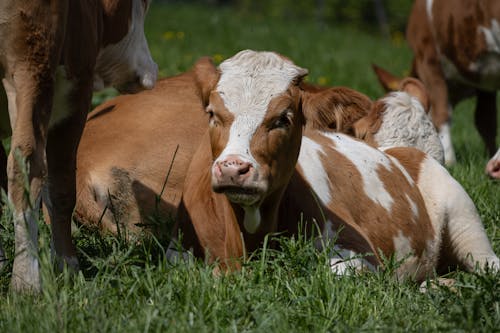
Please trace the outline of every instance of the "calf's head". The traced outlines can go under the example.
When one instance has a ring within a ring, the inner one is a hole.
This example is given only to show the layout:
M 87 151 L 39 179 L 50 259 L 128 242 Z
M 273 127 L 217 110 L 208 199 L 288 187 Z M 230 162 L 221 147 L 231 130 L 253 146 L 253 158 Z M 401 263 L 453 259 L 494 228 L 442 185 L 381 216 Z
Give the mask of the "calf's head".
M 97 58 L 94 76 L 94 89 L 99 90 L 108 86 L 112 86 L 123 92 L 133 93 L 143 89 L 152 89 L 157 79 L 158 67 L 152 59 L 144 33 L 144 19 L 151 0 L 101 0 L 103 9 L 103 22 L 102 45 Z
M 246 50 L 223 62 L 219 65 L 220 76 L 215 88 L 210 94 L 206 111 L 209 115 L 209 129 L 213 161 L 211 168 L 212 188 L 215 192 L 224 193 L 230 201 L 239 205 L 247 212 L 258 213 L 259 206 L 267 196 L 283 189 L 293 172 L 299 151 L 304 121 L 300 105 L 300 91 L 298 84 L 307 71 L 281 56 L 270 52 L 258 52 Z M 244 225 L 250 233 L 258 227 L 258 222 L 256 226 Z

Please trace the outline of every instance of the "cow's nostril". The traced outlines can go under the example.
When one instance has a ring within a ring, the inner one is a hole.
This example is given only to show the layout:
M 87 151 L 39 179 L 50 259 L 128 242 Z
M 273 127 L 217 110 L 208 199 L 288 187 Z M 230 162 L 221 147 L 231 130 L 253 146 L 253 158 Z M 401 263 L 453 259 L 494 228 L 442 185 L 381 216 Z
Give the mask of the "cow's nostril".
M 250 164 L 249 163 L 245 163 L 241 165 L 240 164 L 238 171 L 239 175 L 243 175 L 249 172 L 250 168 Z

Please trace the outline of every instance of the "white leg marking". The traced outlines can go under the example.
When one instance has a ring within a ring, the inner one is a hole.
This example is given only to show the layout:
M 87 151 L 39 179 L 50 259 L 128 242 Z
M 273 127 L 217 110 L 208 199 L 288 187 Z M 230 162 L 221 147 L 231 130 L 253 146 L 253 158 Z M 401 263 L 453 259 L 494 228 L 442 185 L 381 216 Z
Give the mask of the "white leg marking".
M 445 157 L 445 165 L 449 165 L 448 166 L 452 165 L 456 163 L 456 159 L 455 154 L 452 143 L 451 136 L 450 126 L 449 123 L 444 123 L 439 130 L 439 136 L 443 146 Z

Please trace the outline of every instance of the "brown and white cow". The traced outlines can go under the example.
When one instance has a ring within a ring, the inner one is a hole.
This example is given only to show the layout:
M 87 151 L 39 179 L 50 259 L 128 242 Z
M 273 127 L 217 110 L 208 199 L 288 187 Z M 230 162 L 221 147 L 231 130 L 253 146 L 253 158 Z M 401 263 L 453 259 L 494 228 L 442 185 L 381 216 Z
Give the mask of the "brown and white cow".
M 3 122 L 7 117 L 7 108 L 0 110 L 2 138 L 12 133 L 11 146 L 7 164 L 8 186 L 8 197 L 14 211 L 15 253 L 12 281 L 13 288 L 38 290 L 40 286 L 39 265 L 37 254 L 37 219 L 41 195 L 49 212 L 52 228 L 52 241 L 58 261 L 73 268 L 78 266 L 74 248 L 70 235 L 70 220 L 75 201 L 75 181 L 76 151 L 90 105 L 92 90 L 112 85 L 125 92 L 134 92 L 140 89 L 151 89 L 156 81 L 157 67 L 151 58 L 143 30 L 144 17 L 149 4 L 148 0 L 116 0 L 74 1 L 52 0 L 17 1 L 7 0 L 0 3 L 0 73 L 6 93 L 10 128 Z
M 500 2 L 496 0 L 416 0 L 410 13 L 406 34 L 407 40 L 414 53 L 411 75 L 420 79 L 429 90 L 432 119 L 439 132 L 445 151 L 446 164 L 455 164 L 455 156 L 450 135 L 450 124 L 452 108 L 460 101 L 471 96 L 476 96 L 475 124 L 491 157 L 496 151 L 495 139 L 497 127 L 496 91 L 500 89 Z M 387 90 L 396 85 L 397 78 L 379 68 L 375 68 L 380 80 Z
M 388 257 L 394 256 L 404 261 L 397 271 L 397 276 L 409 276 L 420 281 L 437 269 L 457 263 L 472 271 L 476 265 L 499 268 L 500 262 L 491 247 L 473 203 L 464 190 L 439 163 L 418 150 L 409 148 L 390 148 L 385 153 L 348 136 L 305 126 L 314 112 L 317 93 L 301 90 L 299 83 L 307 71 L 281 56 L 270 52 L 257 52 L 246 50 L 219 64 L 220 77 L 217 83 L 204 90 L 212 89 L 205 111 L 209 114 L 209 129 L 193 157 L 185 179 L 183 199 L 179 209 L 178 222 L 184 233 L 184 245 L 200 256 L 207 255 L 210 260 L 220 259 L 222 266 L 238 267 L 238 261 L 246 251 L 251 251 L 260 246 L 267 234 L 276 232 L 293 234 L 297 232 L 299 220 L 318 224 L 321 232 L 318 242 L 336 239 L 331 259 L 332 270 L 340 274 L 348 273 L 351 268 L 375 268 L 382 265 L 381 254 Z M 357 254 L 373 253 L 360 259 Z M 172 245 L 169 255 L 176 256 Z M 193 230 L 197 237 L 191 237 Z

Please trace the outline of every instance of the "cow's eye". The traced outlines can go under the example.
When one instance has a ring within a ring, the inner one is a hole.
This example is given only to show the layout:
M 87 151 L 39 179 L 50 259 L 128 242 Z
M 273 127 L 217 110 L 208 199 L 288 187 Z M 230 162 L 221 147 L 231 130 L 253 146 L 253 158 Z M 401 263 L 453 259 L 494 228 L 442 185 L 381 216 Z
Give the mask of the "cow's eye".
M 273 122 L 270 129 L 287 128 L 291 125 L 291 121 L 290 119 L 291 113 L 289 110 L 285 110 L 287 111 L 282 112 L 279 117 L 276 118 Z

